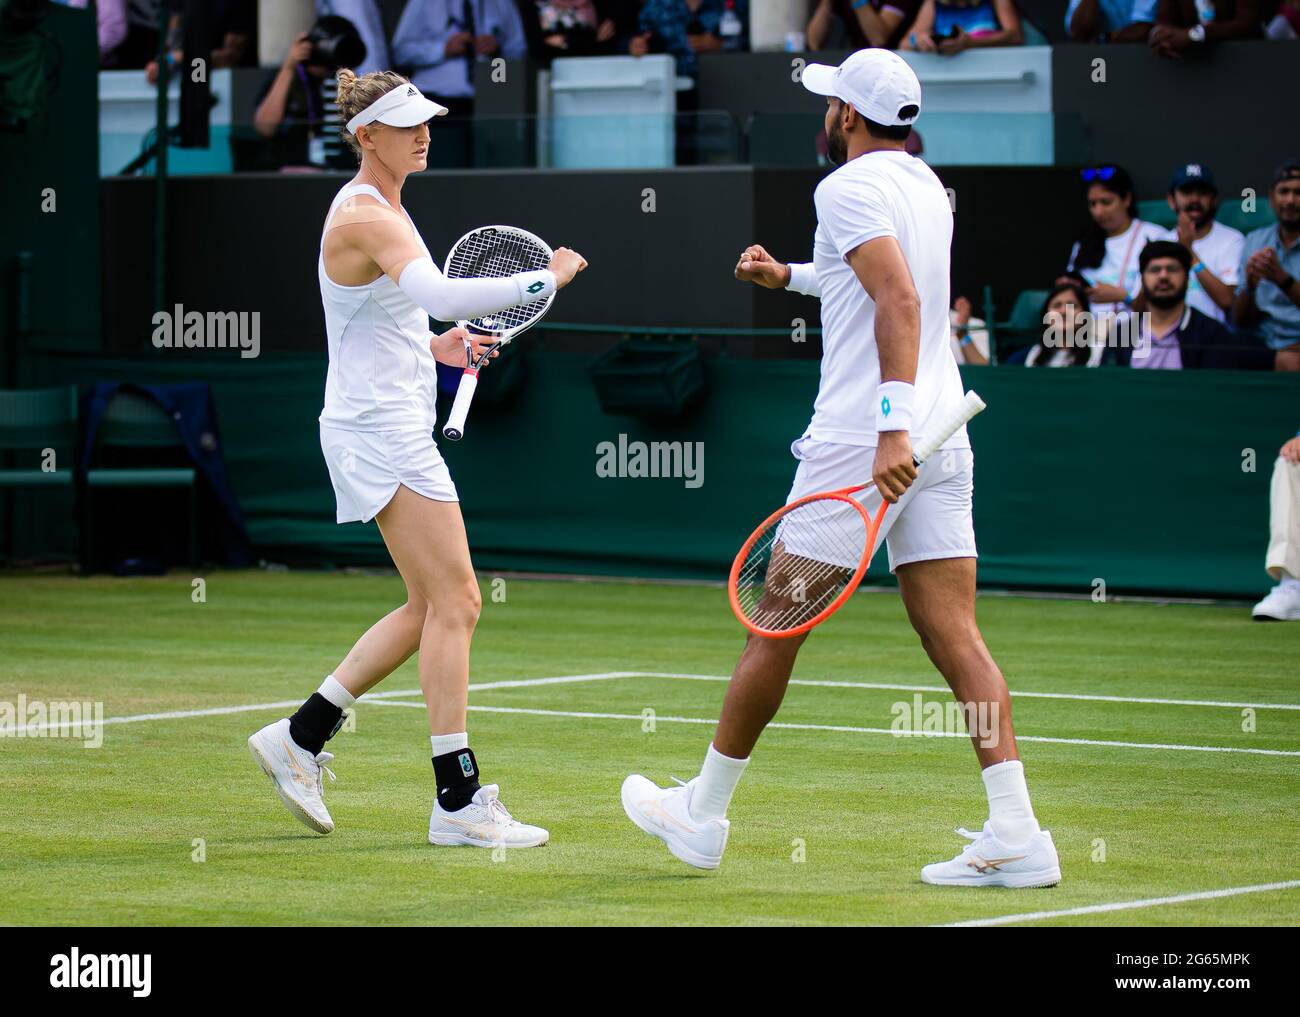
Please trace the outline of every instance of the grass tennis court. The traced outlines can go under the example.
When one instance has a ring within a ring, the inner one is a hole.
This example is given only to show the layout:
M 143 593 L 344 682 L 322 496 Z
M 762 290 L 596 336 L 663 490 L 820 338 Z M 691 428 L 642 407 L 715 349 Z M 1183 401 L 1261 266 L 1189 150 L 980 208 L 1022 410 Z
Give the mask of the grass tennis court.
M 795 670 L 793 684 L 778 722 L 764 737 L 730 811 L 732 837 L 718 873 L 691 871 L 627 822 L 617 798 L 621 779 L 637 770 L 662 783 L 697 772 L 725 686 L 743 637 L 719 587 L 507 580 L 481 576 L 485 603 L 472 658 L 470 732 L 485 774 L 519 818 L 550 827 L 546 849 L 510 853 L 429 847 L 424 838 L 433 795 L 427 725 L 412 659 L 376 691 L 402 694 L 357 704 L 355 729 L 332 740 L 338 782 L 325 788 L 338 831 L 321 839 L 287 814 L 243 744 L 251 731 L 293 707 L 109 723 L 96 750 L 71 737 L 0 738 L 0 864 L 6 872 L 0 922 L 12 924 L 932 924 L 995 918 L 1300 881 L 1300 674 L 1300 627 L 1251 624 L 1247 608 L 982 597 L 983 634 L 1008 676 L 1031 794 L 1060 851 L 1063 884 L 1047 891 L 970 890 L 921 884 L 920 865 L 952 856 L 962 845 L 952 828 L 979 825 L 987 808 L 973 755 L 965 737 L 893 737 L 894 704 L 948 700 L 893 594 L 863 593 L 809 640 Z M 206 578 L 206 603 L 193 603 L 189 576 L 129 580 L 0 576 L 0 702 L 99 700 L 110 719 L 302 701 L 372 620 L 399 602 L 403 588 L 395 575 L 217 572 Z M 1037 919 L 1068 924 L 1294 925 L 1300 915 L 1300 884 L 1238 895 Z

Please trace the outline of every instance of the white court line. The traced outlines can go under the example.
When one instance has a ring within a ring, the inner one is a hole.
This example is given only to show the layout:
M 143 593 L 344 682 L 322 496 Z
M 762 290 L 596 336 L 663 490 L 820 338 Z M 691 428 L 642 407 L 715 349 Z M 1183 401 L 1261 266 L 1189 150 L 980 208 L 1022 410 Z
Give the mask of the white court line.
M 1126 703 L 1212 707 L 1269 709 L 1300 711 L 1300 704 L 1259 703 L 1195 700 L 1021 691 L 1011 690 L 1012 698 L 1035 698 Z M 791 679 L 791 685 L 872 689 L 894 691 L 949 692 L 948 686 L 930 686 L 822 680 Z M 660 677 L 713 681 L 729 681 L 729 677 L 680 673 L 636 672 L 635 676 Z
M 1052 918 L 1084 915 L 1136 909 L 1235 896 L 1247 894 L 1300 888 L 1300 880 L 1288 881 L 1191 893 L 1164 897 L 1079 907 L 1067 909 L 1013 914 L 990 918 L 947 923 L 939 927 L 979 927 L 1005 925 L 1020 922 L 1035 921 Z
M 1300 711 L 1300 703 L 1263 703 L 1199 700 L 1020 691 L 1011 690 L 1012 698 L 1033 698 L 1121 703 L 1207 707 L 1269 709 Z M 727 676 L 664 672 L 622 671 L 578 676 L 494 682 L 469 687 L 475 689 L 522 687 L 537 684 L 555 684 L 637 677 L 664 678 L 716 682 L 725 682 L 731 679 Z M 932 686 L 823 680 L 791 679 L 789 685 L 798 686 L 946 693 L 950 691 L 946 686 Z M 420 694 L 418 690 L 412 690 L 408 695 Z
M 1017 741 L 1106 747 L 1249 754 L 1291 757 L 1300 756 L 1300 750 L 1283 750 L 1114 741 L 1017 735 Z M 970 738 L 965 732 L 929 732 L 900 734 L 893 729 L 852 726 L 771 722 L 767 728 L 865 734 L 883 734 L 898 737 L 933 737 Z M 640 721 L 646 719 L 640 714 L 625 714 L 469 705 L 469 711 L 587 719 L 602 719 Z M 717 724 L 717 718 L 696 718 L 655 714 L 655 721 L 695 724 Z M 376 701 L 376 705 L 425 709 L 424 703 L 394 701 Z
M 19 729 L 16 736 L 28 736 L 46 731 L 81 729 L 89 723 L 118 724 L 224 715 L 279 709 L 295 708 L 303 703 L 301 699 L 275 702 L 108 717 L 99 722 L 73 721 L 28 725 Z M 469 691 L 477 691 L 531 685 L 541 685 L 601 680 L 631 676 L 630 672 L 607 672 L 605 673 L 469 684 Z M 358 702 L 423 695 L 422 691 L 416 688 L 366 693 Z
M 475 691 L 600 681 L 639 677 L 664 678 L 717 682 L 729 681 L 729 677 L 686 673 L 633 671 L 613 671 L 587 674 L 471 683 L 468 690 Z M 1214 707 L 1291 710 L 1300 710 L 1300 704 L 1257 703 L 1129 697 L 1019 691 L 1010 693 L 1013 697 Z M 110 717 L 103 720 L 104 725 L 223 715 L 300 706 L 300 699 L 277 702 Z M 791 679 L 790 685 L 942 693 L 949 691 L 946 687 L 822 680 Z M 423 695 L 417 688 L 367 693 L 360 701 L 372 701 Z M 19 735 L 54 730 L 67 730 L 84 726 L 84 722 L 31 725 L 20 730 Z M 1058 741 L 1070 744 L 1127 745 L 1131 743 L 1034 738 L 1020 740 Z M 1289 755 L 1280 750 L 1206 749 L 1210 751 L 1229 751 Z M 1132 745 L 1138 747 L 1199 749 L 1194 746 Z M 868 731 L 872 729 L 844 728 L 849 731 Z

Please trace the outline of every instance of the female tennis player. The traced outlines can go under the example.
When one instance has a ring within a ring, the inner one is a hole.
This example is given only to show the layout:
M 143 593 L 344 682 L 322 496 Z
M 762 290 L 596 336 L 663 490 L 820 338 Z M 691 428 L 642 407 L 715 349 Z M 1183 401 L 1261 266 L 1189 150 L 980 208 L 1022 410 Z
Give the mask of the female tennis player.
M 325 220 L 317 266 L 328 335 L 329 362 L 320 427 L 322 447 L 336 495 L 338 523 L 375 520 L 406 587 L 407 602 L 376 622 L 293 716 L 269 725 L 249 737 L 250 750 L 291 812 L 312 829 L 327 834 L 335 825 L 324 803 L 322 774 L 333 755 L 322 750 L 355 700 L 419 650 L 419 676 L 429 715 L 436 794 L 429 826 L 430 844 L 531 847 L 546 843 L 548 831 L 515 821 L 499 801 L 497 785 L 480 785 L 478 764 L 466 733 L 469 650 L 481 603 L 455 487 L 431 435 L 435 425 L 436 361 L 464 368 L 467 344 L 480 354 L 485 344 L 460 327 L 435 336 L 428 329 L 429 316 L 442 321 L 467 320 L 537 300 L 568 284 L 587 264 L 577 252 L 560 247 L 545 270 L 492 279 L 448 279 L 439 270 L 400 200 L 407 175 L 426 169 L 431 119 L 448 111 L 391 70 L 358 76 L 345 68 L 338 73 L 338 104 L 347 126 L 343 136 L 359 157 L 359 173 L 335 196 Z

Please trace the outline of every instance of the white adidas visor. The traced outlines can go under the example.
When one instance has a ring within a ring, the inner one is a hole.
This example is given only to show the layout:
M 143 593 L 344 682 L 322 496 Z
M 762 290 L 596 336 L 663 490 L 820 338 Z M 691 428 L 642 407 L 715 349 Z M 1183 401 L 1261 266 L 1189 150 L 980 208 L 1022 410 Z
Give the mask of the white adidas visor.
M 447 108 L 426 98 L 414 85 L 409 83 L 392 89 L 348 121 L 347 131 L 355 136 L 357 128 L 376 122 L 395 127 L 412 127 L 449 112 Z
M 802 70 L 801 83 L 810 91 L 816 94 L 837 98 L 853 106 L 859 114 L 876 123 L 888 126 L 905 126 L 913 124 L 919 115 L 921 102 L 921 86 L 916 74 L 905 60 L 893 51 L 875 48 L 855 51 L 837 67 L 823 64 L 809 64 Z

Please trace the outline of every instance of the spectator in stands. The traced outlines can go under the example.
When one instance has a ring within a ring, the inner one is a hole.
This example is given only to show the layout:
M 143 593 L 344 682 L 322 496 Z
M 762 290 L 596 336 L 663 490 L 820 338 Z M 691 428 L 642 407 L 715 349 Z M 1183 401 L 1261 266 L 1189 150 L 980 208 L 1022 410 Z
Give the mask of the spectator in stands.
M 268 76 L 263 84 L 254 116 L 254 128 L 264 142 L 256 153 L 255 162 L 240 169 L 271 171 L 292 167 L 355 169 L 356 161 L 352 153 L 342 147 L 328 144 L 330 131 L 338 132 L 338 122 L 326 116 L 327 100 L 322 88 L 324 81 L 338 68 L 322 62 L 309 33 L 300 33 L 293 42 L 280 68 Z M 318 19 L 314 30 L 334 36 L 350 35 L 359 38 L 356 27 L 346 19 L 333 14 Z
M 1056 281 L 1084 280 L 1094 314 L 1119 314 L 1125 312 L 1132 294 L 1139 292 L 1138 255 L 1147 242 L 1163 238 L 1166 231 L 1158 225 L 1137 219 L 1133 182 L 1125 170 L 1113 163 L 1082 169 L 1091 223 L 1071 252 L 1065 275 Z
M 970 48 L 1013 46 L 1024 44 L 1024 34 L 1014 0 L 924 0 L 911 30 L 902 41 L 899 49 L 913 49 L 923 52 L 937 52 L 942 55 L 954 55 Z
M 1156 18 L 1158 0 L 1070 0 L 1065 17 L 1065 25 L 1071 39 L 1080 42 L 1141 42 L 1146 40 Z
M 1188 298 L 1189 305 L 1219 322 L 1225 322 L 1235 299 L 1244 234 L 1216 220 L 1218 193 L 1212 171 L 1202 164 L 1190 163 L 1178 168 L 1172 177 L 1167 198 L 1170 208 L 1177 213 L 1177 223 L 1163 238 L 1183 245 L 1191 254 L 1191 279 Z M 1145 310 L 1143 298 L 1139 297 L 1131 304 L 1135 310 Z
M 819 0 L 805 31 L 806 44 L 809 51 L 825 49 L 860 49 L 869 47 L 898 49 L 916 17 L 922 0 Z
M 1261 20 L 1258 0 L 1159 0 L 1156 23 L 1148 38 L 1149 46 L 1160 55 L 1177 58 L 1190 48 L 1201 47 L 1208 43 L 1232 39 L 1257 38 L 1261 35 Z
M 985 321 L 971 316 L 973 308 L 970 300 L 964 296 L 958 296 L 950 312 L 951 346 L 955 359 L 960 363 L 983 365 L 988 364 L 989 335 Z
M 1277 221 L 1272 225 L 1252 231 L 1245 238 L 1242 263 L 1239 269 L 1240 280 L 1233 309 L 1233 319 L 1238 327 L 1258 336 L 1275 354 L 1275 369 L 1291 371 L 1300 370 L 1300 262 L 1300 160 L 1278 166 L 1270 193 L 1270 203 Z
M 532 27 L 539 42 L 537 56 L 545 62 L 561 56 L 611 55 L 628 52 L 631 37 L 636 34 L 639 18 L 635 5 L 619 0 L 530 0 L 528 14 L 535 23 Z
M 1264 34 L 1267 39 L 1275 41 L 1293 41 L 1300 38 L 1300 0 L 1283 0 L 1278 6 L 1276 14 L 1264 24 Z
M 1192 256 L 1187 248 L 1175 242 L 1162 240 L 1146 244 L 1140 255 L 1142 290 L 1148 312 L 1132 320 L 1134 329 L 1129 343 L 1118 344 L 1113 351 L 1115 362 L 1122 366 L 1150 369 L 1232 368 L 1238 366 L 1232 335 L 1222 324 L 1188 305 L 1187 298 Z
M 126 0 L 96 0 L 97 34 L 101 67 L 111 66 L 106 62 L 117 47 L 124 41 L 128 33 L 127 6 Z M 87 9 L 91 0 L 55 0 L 55 2 L 74 8 Z
M 519 59 L 528 54 L 523 22 L 513 0 L 408 0 L 393 36 L 391 48 L 395 64 L 410 71 L 409 78 L 427 97 L 448 108 L 450 119 L 472 115 L 474 90 L 474 68 L 477 61 L 496 58 Z
M 1065 280 L 1057 283 L 1048 293 L 1040 319 L 1044 327 L 1038 343 L 1029 348 L 1022 362 L 1028 367 L 1091 367 L 1100 364 L 1103 348 L 1094 331 L 1095 324 L 1088 314 L 1088 298 L 1086 290 L 1077 281 Z M 1013 355 L 1007 363 L 1015 363 L 1019 356 Z
M 251 66 L 256 64 L 256 52 L 252 42 L 256 30 L 257 12 L 255 0 L 210 0 L 206 10 L 209 58 L 208 70 L 238 66 Z M 185 0 L 165 0 L 170 11 L 168 43 L 170 63 L 174 65 L 182 59 L 182 20 Z M 157 80 L 158 68 L 156 59 L 151 59 L 145 64 L 146 78 L 151 85 Z
M 697 72 L 698 54 L 720 52 L 725 48 L 747 48 L 748 30 L 748 0 L 645 0 L 640 16 L 640 42 L 634 40 L 631 53 L 642 56 L 646 52 L 665 52 L 675 56 L 679 75 L 694 78 Z
M 1260 621 L 1300 620 L 1300 432 L 1281 446 L 1279 457 L 1275 461 L 1270 488 L 1270 538 L 1266 555 L 1266 570 L 1279 584 L 1252 609 L 1252 619 Z

